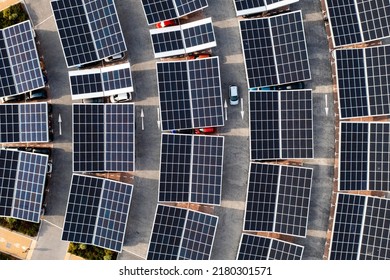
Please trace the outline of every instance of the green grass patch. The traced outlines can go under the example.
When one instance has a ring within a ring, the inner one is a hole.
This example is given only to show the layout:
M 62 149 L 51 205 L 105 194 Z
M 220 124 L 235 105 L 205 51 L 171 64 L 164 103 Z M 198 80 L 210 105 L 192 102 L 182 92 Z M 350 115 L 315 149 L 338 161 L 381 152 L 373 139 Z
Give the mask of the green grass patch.
M 68 248 L 68 252 L 72 254 L 83 258 L 87 260 L 115 260 L 117 257 L 117 252 L 90 245 L 83 244 L 79 243 L 75 243 L 71 242 Z
M 4 227 L 10 230 L 19 232 L 20 233 L 33 237 L 37 236 L 39 229 L 40 223 L 34 223 L 22 220 L 20 220 L 13 218 L 8 218 L 10 217 L 5 218 L 1 217 L 3 218 L 0 218 L 0 226 Z

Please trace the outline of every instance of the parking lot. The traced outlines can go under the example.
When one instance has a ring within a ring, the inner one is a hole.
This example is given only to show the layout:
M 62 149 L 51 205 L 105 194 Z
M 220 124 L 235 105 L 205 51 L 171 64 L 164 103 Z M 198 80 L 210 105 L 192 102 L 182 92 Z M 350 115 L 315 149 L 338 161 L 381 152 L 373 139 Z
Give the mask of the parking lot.
M 136 171 L 134 175 L 134 190 L 123 251 L 118 259 L 143 259 L 146 255 L 157 202 L 161 132 L 157 125 L 158 94 L 157 89 L 155 63 L 149 33 L 150 28 L 146 22 L 140 0 L 115 1 L 127 45 L 134 83 L 133 99 L 136 105 Z M 209 0 L 209 7 L 203 11 L 203 17 L 212 17 L 217 40 L 217 47 L 212 50 L 213 56 L 219 56 L 223 96 L 227 100 L 229 85 L 233 83 L 238 85 L 243 102 L 244 116 L 241 115 L 241 106 L 228 107 L 226 125 L 218 130 L 219 134 L 225 136 L 224 167 L 222 205 L 214 208 L 214 214 L 220 216 L 211 259 L 235 259 L 242 230 L 249 163 L 249 137 L 247 87 L 238 24 L 232 0 Z M 289 240 L 306 247 L 302 259 L 322 259 L 324 251 L 329 215 L 330 201 L 333 184 L 334 130 L 333 100 L 328 46 L 319 1 L 303 0 L 291 6 L 291 10 L 302 9 L 311 68 L 312 80 L 306 83 L 306 88 L 313 89 L 313 102 L 315 159 L 303 161 L 304 166 L 314 168 L 314 178 L 312 188 L 307 238 L 297 238 Z M 54 226 L 47 226 L 41 234 L 59 236 L 57 228 L 62 228 L 72 173 L 72 102 L 69 91 L 68 74 L 50 6 L 50 0 L 26 0 L 40 42 L 39 46 L 44 56 L 50 87 L 50 98 L 53 105 L 54 129 L 53 173 L 50 180 L 45 220 Z M 32 259 L 51 259 L 62 258 L 56 252 L 58 242 L 62 247 L 65 242 L 39 236 L 37 249 L 41 242 L 49 242 L 39 254 L 33 254 Z M 62 135 L 59 135 L 58 116 L 62 117 Z M 141 129 L 141 108 L 144 112 L 144 130 Z M 328 102 L 328 115 L 326 111 L 326 95 Z

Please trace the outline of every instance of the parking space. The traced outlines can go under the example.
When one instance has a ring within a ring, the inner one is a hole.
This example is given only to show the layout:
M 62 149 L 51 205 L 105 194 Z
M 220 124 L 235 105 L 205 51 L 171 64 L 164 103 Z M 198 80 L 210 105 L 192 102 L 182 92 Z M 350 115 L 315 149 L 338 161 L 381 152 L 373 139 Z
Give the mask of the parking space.
M 124 244 L 123 253 L 119 255 L 119 259 L 141 259 L 146 257 L 157 202 L 158 188 L 161 131 L 158 126 L 158 100 L 156 69 L 156 61 L 152 48 L 149 31 L 154 26 L 148 26 L 142 8 L 141 1 L 124 0 L 115 2 L 128 49 L 126 59 L 130 60 L 134 85 L 133 101 L 136 106 L 136 171 L 132 174 L 108 174 L 109 178 L 134 183 L 134 190 Z M 235 259 L 242 231 L 249 163 L 249 125 L 247 87 L 237 18 L 232 0 L 212 0 L 203 12 L 195 16 L 212 17 L 218 47 L 212 48 L 212 55 L 219 57 L 223 99 L 229 104 L 229 85 L 237 84 L 240 97 L 238 106 L 227 105 L 225 126 L 218 129 L 218 134 L 225 136 L 225 146 L 223 172 L 222 205 L 210 210 L 220 218 L 211 259 Z M 68 72 L 63 55 L 50 6 L 50 0 L 26 0 L 39 38 L 39 48 L 43 55 L 49 81 L 50 101 L 53 106 L 53 122 L 54 136 L 52 157 L 53 161 L 53 169 L 48 188 L 45 221 L 37 245 L 37 250 L 32 259 L 64 259 L 66 243 L 60 240 L 72 172 L 72 106 L 68 78 Z M 314 169 L 314 175 L 307 237 L 288 240 L 305 246 L 303 259 L 322 259 L 328 224 L 330 201 L 333 183 L 334 127 L 332 85 L 328 46 L 319 1 L 302 0 L 298 3 L 291 5 L 291 10 L 302 9 L 312 76 L 312 80 L 305 83 L 305 87 L 313 89 L 313 103 L 315 158 L 300 163 Z M 62 124 L 57 123 L 61 114 Z M 141 109 L 145 115 L 141 120 Z

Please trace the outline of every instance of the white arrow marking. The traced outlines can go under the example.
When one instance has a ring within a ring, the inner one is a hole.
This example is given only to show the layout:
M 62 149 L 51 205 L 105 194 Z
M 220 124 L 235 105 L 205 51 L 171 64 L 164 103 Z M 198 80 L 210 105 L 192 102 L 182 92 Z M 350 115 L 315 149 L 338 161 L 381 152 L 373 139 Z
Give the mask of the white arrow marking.
M 329 109 L 328 106 L 328 101 L 327 94 L 325 94 L 325 108 L 326 116 L 328 116 Z
M 226 99 L 225 100 L 224 104 L 225 112 L 225 121 L 229 120 L 228 119 L 227 114 L 227 109 L 228 107 Z
M 160 122 L 161 124 L 160 119 L 160 114 L 159 107 L 157 107 L 157 118 L 158 118 L 157 123 L 159 130 L 160 128 Z
M 144 129 L 144 112 L 142 107 L 141 109 L 141 122 L 142 126 L 141 127 L 143 131 Z
M 241 114 L 243 120 L 244 117 L 244 113 L 243 102 L 243 98 L 241 98 L 240 102 L 241 100 Z
M 62 119 L 60 113 L 58 117 L 59 131 L 59 135 L 62 135 Z

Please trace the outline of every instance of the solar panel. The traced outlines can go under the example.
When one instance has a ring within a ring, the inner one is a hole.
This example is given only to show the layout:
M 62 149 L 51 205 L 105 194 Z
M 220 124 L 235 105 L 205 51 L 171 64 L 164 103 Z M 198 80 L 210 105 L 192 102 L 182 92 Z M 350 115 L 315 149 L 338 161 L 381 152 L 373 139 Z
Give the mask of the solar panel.
M 30 142 L 49 142 L 48 112 L 48 104 L 45 102 L 36 102 L 38 103 L 4 104 L 0 105 L 0 121 L 1 119 L 0 128 L 0 140 L 2 143 L 23 142 L 27 143 Z
M 75 242 L 79 243 L 90 244 L 112 250 L 117 252 L 121 252 L 123 244 L 124 236 L 129 212 L 133 186 L 131 185 L 106 179 L 82 175 L 73 174 L 64 223 L 62 236 L 62 240 Z
M 154 24 L 158 22 L 177 18 L 182 17 L 186 15 L 200 10 L 208 6 L 207 0 L 141 0 L 142 2 L 148 25 Z
M 130 103 L 122 104 L 73 104 L 73 172 L 93 172 L 114 171 L 123 172 L 134 171 L 135 165 L 135 155 L 134 136 L 135 131 L 134 104 Z
M 126 46 L 114 2 L 114 0 L 97 0 L 93 1 L 81 0 L 51 0 L 51 4 L 66 62 L 68 67 L 80 65 L 104 59 L 105 58 L 126 51 Z
M 121 171 L 126 172 L 135 170 L 135 125 L 135 109 L 133 105 L 125 104 L 107 104 L 105 114 L 106 118 L 105 131 L 105 169 L 108 171 Z
M 301 260 L 302 258 L 304 247 L 288 242 L 266 237 L 255 235 L 243 233 L 241 237 L 240 245 L 239 250 L 237 256 L 237 260 Z
M 1 41 L 0 45 L 1 51 L 1 61 L 5 64 L 2 64 L 1 77 L 1 83 L 3 86 L 0 95 L 1 97 L 24 93 L 33 90 L 44 87 L 43 75 L 40 66 L 39 59 L 35 43 L 32 27 L 30 21 L 28 20 L 23 22 L 16 24 L 1 30 Z
M 300 1 L 298 0 L 234 0 L 235 5 L 236 13 L 237 16 L 241 16 L 259 13 L 279 8 Z
M 178 134 L 162 134 L 161 156 L 160 165 L 159 202 L 187 202 L 217 205 L 221 204 L 222 175 L 223 159 L 224 138 L 219 136 L 192 135 Z
M 252 160 L 282 159 L 295 158 L 313 158 L 313 135 L 312 96 L 311 90 L 299 90 L 297 91 L 249 91 L 250 123 L 250 147 Z
M 333 225 L 333 230 L 331 240 L 331 244 L 329 252 L 329 259 L 334 260 L 386 260 L 390 259 L 390 252 L 389 241 L 390 231 L 388 225 L 390 222 L 389 218 L 390 210 L 390 203 L 389 199 L 350 194 L 337 193 L 337 197 L 336 208 Z
M 216 229 L 218 221 L 218 217 L 211 215 L 198 212 L 193 210 L 161 205 L 159 203 L 156 210 L 155 218 L 148 250 L 147 260 L 174 260 L 181 259 L 204 260 L 209 260 L 211 253 Z
M 312 173 L 312 169 L 308 168 L 255 163 L 252 162 L 250 166 L 244 226 L 244 231 L 274 232 L 289 235 L 305 237 L 306 236 L 311 187 Z
M 105 107 L 98 104 L 73 104 L 73 172 L 95 172 L 104 171 L 105 149 L 105 141 L 104 143 L 105 135 L 104 127 L 105 113 Z
M 222 96 L 220 83 L 219 64 L 218 57 L 211 58 L 173 62 L 157 62 L 157 72 L 158 86 L 160 101 L 160 108 L 162 124 L 162 130 L 177 130 L 202 127 L 209 127 L 224 126 Z
M 339 190 L 361 190 L 390 191 L 390 179 L 389 154 L 390 124 L 374 122 L 369 123 L 363 122 L 340 122 L 340 140 L 339 163 Z
M 301 11 L 282 14 L 266 18 L 259 18 L 244 20 L 240 20 L 240 29 L 244 59 L 247 74 L 248 88 L 260 87 L 298 82 L 311 79 L 305 36 Z
M 159 58 L 180 55 L 208 49 L 216 46 L 216 42 L 213 25 L 211 18 L 204 19 L 181 25 L 158 29 L 154 29 L 150 30 L 150 33 L 152 41 L 155 58 Z
M 327 0 L 325 3 L 327 7 L 329 21 L 330 23 L 333 41 L 335 47 L 343 46 L 366 42 L 385 38 L 390 36 L 390 25 L 388 19 L 390 14 L 388 1 L 382 0 L 377 1 L 373 0 L 358 1 L 354 0 L 340 1 L 331 1 Z
M 123 63 L 107 67 L 83 70 L 69 71 L 69 79 L 72 99 L 75 100 L 98 97 L 109 96 L 122 93 L 134 92 L 131 73 L 130 63 Z
M 0 216 L 4 216 L 39 223 L 42 204 L 46 175 L 48 160 L 48 156 L 44 155 L 24 152 L 20 151 L 6 150 L 1 149 L 0 152 L 0 209 Z

